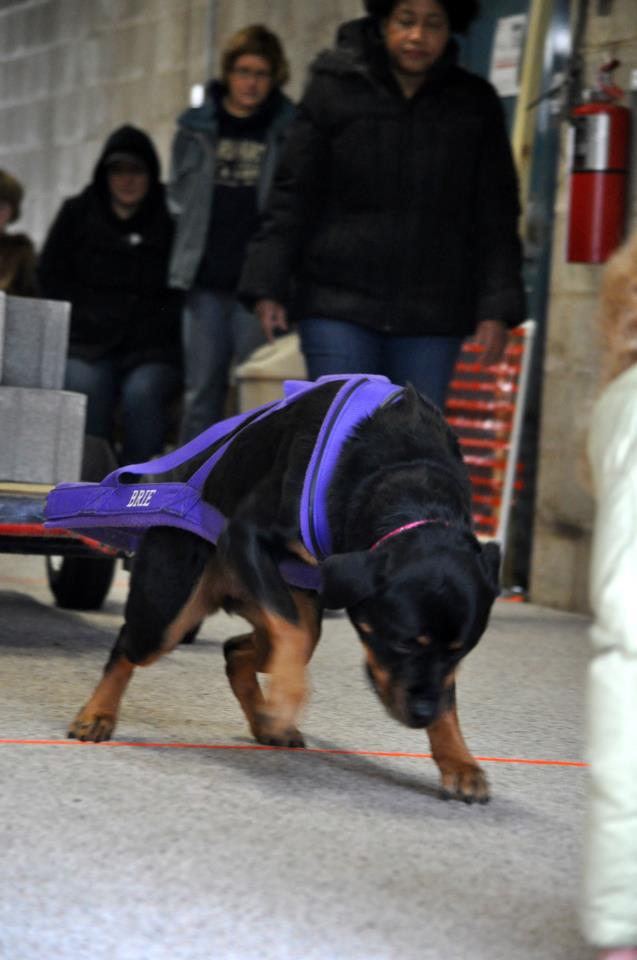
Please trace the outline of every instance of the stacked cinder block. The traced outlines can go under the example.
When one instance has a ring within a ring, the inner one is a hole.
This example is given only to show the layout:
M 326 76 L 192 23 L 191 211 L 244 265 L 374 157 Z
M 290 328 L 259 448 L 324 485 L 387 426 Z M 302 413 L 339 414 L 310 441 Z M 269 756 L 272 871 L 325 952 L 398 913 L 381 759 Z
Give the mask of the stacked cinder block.
M 70 305 L 62 302 L 7 296 L 0 292 L 0 482 L 7 481 L 26 483 L 53 484 L 80 479 L 85 418 L 86 396 L 62 390 L 69 333 Z

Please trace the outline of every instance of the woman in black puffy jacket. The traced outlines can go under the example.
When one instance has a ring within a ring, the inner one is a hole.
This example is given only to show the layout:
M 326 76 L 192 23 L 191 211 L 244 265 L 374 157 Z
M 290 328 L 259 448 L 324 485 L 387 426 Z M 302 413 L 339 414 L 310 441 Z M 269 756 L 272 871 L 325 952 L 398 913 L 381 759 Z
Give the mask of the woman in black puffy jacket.
M 47 236 L 38 265 L 40 289 L 45 297 L 72 302 L 70 338 L 65 387 L 88 396 L 86 433 L 113 441 L 115 408 L 121 406 L 122 436 L 121 458 L 126 464 L 142 461 L 162 452 L 166 436 L 168 409 L 181 384 L 180 347 L 180 293 L 167 288 L 167 269 L 174 227 L 166 206 L 157 153 L 148 135 L 129 125 L 117 129 L 109 138 L 96 165 L 91 183 L 80 194 L 64 202 Z
M 441 406 L 462 339 L 474 333 L 486 346 L 485 362 L 496 362 L 504 350 L 507 329 L 525 319 L 518 223 L 517 181 L 500 101 L 491 84 L 457 66 L 457 45 L 451 33 L 465 31 L 478 10 L 476 0 L 365 0 L 368 16 L 340 27 L 337 49 L 319 55 L 290 131 L 261 227 L 249 247 L 240 285 L 240 296 L 255 309 L 269 338 L 291 320 L 299 320 L 301 341 L 311 377 L 348 372 L 384 373 L 397 383 L 409 380 Z

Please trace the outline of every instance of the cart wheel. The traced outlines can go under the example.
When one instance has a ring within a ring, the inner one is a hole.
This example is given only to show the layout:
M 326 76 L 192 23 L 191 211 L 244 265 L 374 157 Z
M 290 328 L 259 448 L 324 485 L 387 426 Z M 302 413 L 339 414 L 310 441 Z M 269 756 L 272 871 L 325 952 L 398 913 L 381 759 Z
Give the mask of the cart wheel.
M 110 589 L 113 580 L 116 564 L 116 558 L 106 557 L 72 557 L 46 556 L 47 578 L 57 606 L 68 609 L 83 610 L 95 610 L 101 607 Z
M 58 607 L 80 610 L 95 610 L 101 607 L 110 589 L 113 580 L 116 564 L 116 558 L 99 556 L 92 557 L 46 556 L 46 569 L 49 585 Z M 88 435 L 84 439 L 84 444 L 81 479 L 87 482 L 100 482 L 108 473 L 117 468 L 117 460 L 109 443 L 104 439 Z

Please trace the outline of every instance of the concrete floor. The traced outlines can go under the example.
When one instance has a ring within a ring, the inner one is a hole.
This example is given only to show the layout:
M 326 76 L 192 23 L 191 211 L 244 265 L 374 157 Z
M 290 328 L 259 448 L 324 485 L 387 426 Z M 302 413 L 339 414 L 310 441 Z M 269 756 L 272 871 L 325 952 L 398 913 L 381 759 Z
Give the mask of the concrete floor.
M 240 631 L 242 623 L 222 615 L 207 622 L 198 641 L 135 676 L 112 744 L 82 745 L 65 739 L 66 725 L 97 680 L 123 613 L 127 575 L 120 572 L 102 613 L 74 614 L 52 607 L 41 558 L 0 556 L 0 959 L 7 960 L 444 960 L 581 960 L 592 956 L 579 936 L 576 916 L 584 792 L 582 695 L 588 651 L 585 619 L 524 605 L 498 603 L 488 633 L 462 666 L 458 700 L 465 739 L 488 771 L 494 799 L 483 808 L 439 800 L 436 773 L 424 734 L 401 728 L 385 715 L 364 680 L 358 644 L 346 619 L 329 619 L 311 669 L 313 693 L 303 726 L 309 751 L 256 750 L 223 675 L 222 641 Z

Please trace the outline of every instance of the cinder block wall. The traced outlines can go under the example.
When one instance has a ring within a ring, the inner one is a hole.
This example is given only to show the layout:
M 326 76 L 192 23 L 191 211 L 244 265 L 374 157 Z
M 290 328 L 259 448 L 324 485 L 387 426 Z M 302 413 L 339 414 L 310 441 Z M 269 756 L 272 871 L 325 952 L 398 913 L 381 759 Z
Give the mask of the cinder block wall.
M 531 594 L 534 601 L 554 608 L 586 612 L 588 608 L 588 574 L 594 505 L 587 487 L 585 449 L 591 410 L 598 391 L 599 373 L 599 348 L 596 320 L 601 267 L 565 263 L 565 248 L 568 196 L 566 135 L 564 135 L 559 190 L 555 219 L 556 231 L 553 259 L 542 404 L 540 462 L 532 568 Z M 637 69 L 637 13 L 635 0 L 614 0 L 609 16 L 595 15 L 596 4 L 592 4 L 584 51 L 588 84 L 593 82 L 598 66 L 609 57 L 617 57 L 623 64 L 614 77 L 628 91 L 631 70 Z M 634 200 L 629 220 L 634 230 L 637 223 L 637 204 Z M 637 182 L 637 167 L 633 166 L 633 178 Z
M 187 106 L 192 84 L 205 82 L 217 61 L 218 46 L 233 32 L 248 23 L 262 22 L 279 32 L 289 53 L 293 75 L 288 89 L 294 98 L 300 93 L 308 60 L 332 39 L 338 22 L 361 13 L 359 0 L 203 0 L 0 0 L 0 166 L 19 176 L 27 189 L 22 220 L 16 227 L 27 231 L 39 245 L 62 200 L 78 191 L 87 183 L 97 156 L 109 132 L 127 121 L 145 129 L 153 138 L 159 150 L 165 176 L 176 116 Z

